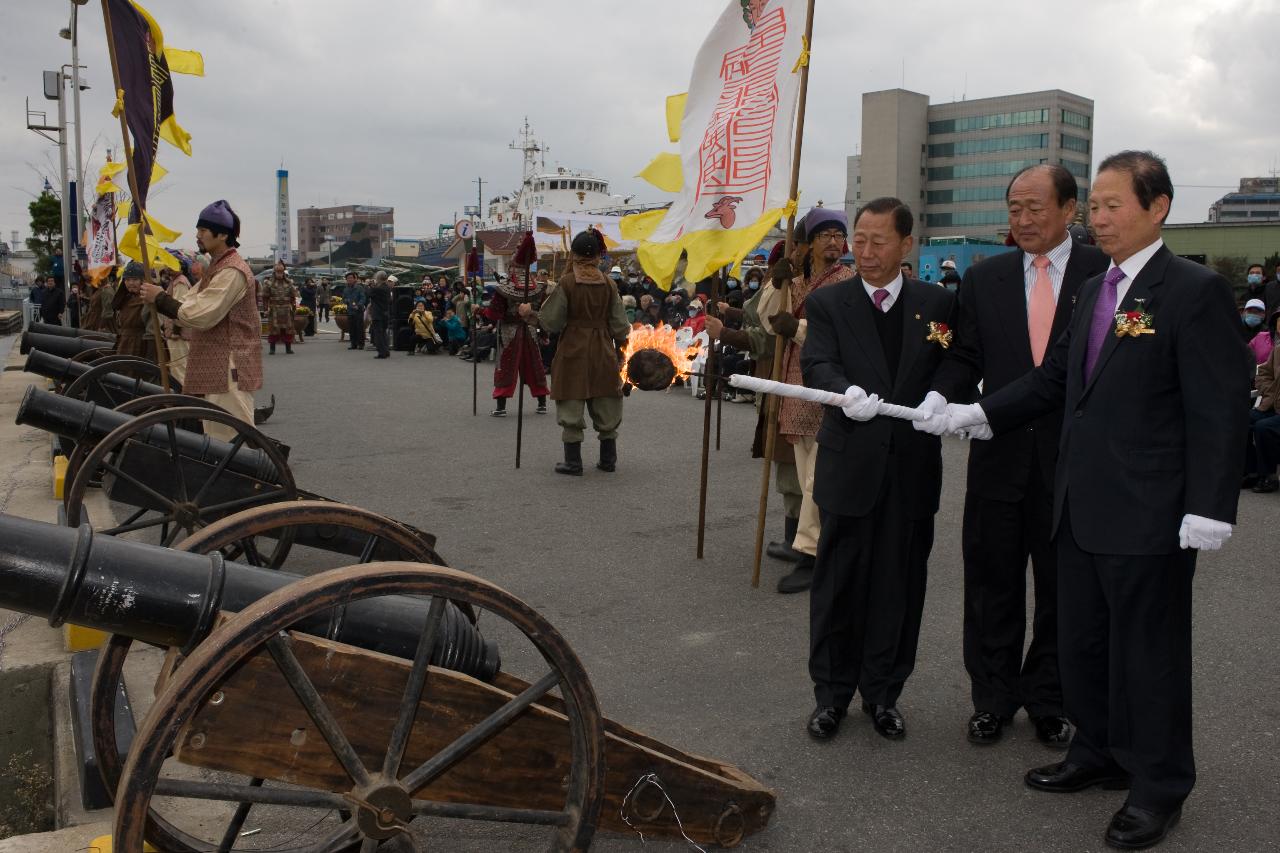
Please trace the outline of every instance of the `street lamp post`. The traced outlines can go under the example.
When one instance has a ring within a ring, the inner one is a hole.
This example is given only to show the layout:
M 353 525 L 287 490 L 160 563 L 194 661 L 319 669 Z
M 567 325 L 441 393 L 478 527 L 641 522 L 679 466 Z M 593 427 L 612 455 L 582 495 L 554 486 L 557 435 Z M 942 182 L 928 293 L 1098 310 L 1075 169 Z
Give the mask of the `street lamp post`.
M 333 277 L 332 256 L 333 241 L 336 239 L 333 235 L 325 235 L 325 239 L 328 247 L 328 258 L 329 276 Z

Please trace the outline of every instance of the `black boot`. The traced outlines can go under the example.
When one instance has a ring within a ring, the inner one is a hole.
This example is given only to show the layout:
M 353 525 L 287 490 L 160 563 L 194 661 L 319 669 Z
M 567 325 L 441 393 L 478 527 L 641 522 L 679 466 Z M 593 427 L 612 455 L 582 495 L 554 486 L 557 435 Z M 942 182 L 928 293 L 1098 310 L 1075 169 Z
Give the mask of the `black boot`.
M 491 417 L 506 417 L 506 398 L 500 398 L 495 399 L 496 408 L 491 413 Z
M 780 579 L 777 586 L 777 592 L 785 594 L 796 593 L 808 590 L 812 584 L 815 561 L 813 556 L 802 554 L 802 558 L 795 566 L 791 573 Z
M 536 414 L 546 414 L 547 412 L 546 396 L 545 395 L 537 397 L 537 403 Z
M 770 542 L 765 553 L 772 558 L 789 562 L 798 562 L 804 555 L 792 548 L 798 525 L 798 518 L 784 516 L 784 528 L 785 542 Z
M 565 442 L 564 447 L 564 462 L 556 464 L 554 469 L 556 473 L 577 476 L 583 476 L 583 466 L 581 456 L 581 442 L 571 443 Z
M 285 341 L 286 354 L 293 354 L 292 346 L 290 341 Z
M 616 439 L 600 439 L 600 457 L 596 467 L 600 470 L 607 472 L 614 472 L 616 468 L 617 454 L 617 450 Z
M 276 354 L 276 343 L 270 341 L 269 346 L 269 354 Z

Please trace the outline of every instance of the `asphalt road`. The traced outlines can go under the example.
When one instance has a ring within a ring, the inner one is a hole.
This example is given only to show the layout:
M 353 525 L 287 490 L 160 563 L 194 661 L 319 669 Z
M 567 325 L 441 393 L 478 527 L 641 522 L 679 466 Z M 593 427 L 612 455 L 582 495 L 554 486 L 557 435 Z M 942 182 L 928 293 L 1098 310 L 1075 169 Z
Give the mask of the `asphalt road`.
M 626 402 L 617 474 L 597 472 L 595 442 L 584 444 L 587 474 L 579 480 L 551 472 L 561 448 L 553 415 L 537 416 L 526 406 L 522 469 L 514 469 L 516 418 L 487 418 L 491 364 L 480 368 L 480 417 L 471 415 L 471 366 L 448 356 L 373 358 L 324 333 L 287 355 L 266 356 L 266 389 L 278 402 L 265 431 L 293 446 L 291 462 L 300 487 L 399 518 L 439 535 L 439 551 L 451 565 L 490 579 L 533 605 L 567 637 L 587 668 L 606 715 L 688 751 L 733 763 L 777 791 L 777 810 L 769 828 L 743 844 L 746 851 L 1102 851 L 1102 832 L 1124 793 L 1094 791 L 1071 796 L 1048 796 L 1023 787 L 1022 771 L 1058 758 L 1035 741 L 1029 722 L 1021 715 L 1002 744 L 975 748 L 963 736 L 971 709 L 961 655 L 961 565 L 959 551 L 966 448 L 954 439 L 945 443 L 946 472 L 917 667 L 899 704 L 910 728 L 906 741 L 891 744 L 875 735 L 865 717 L 855 713 L 834 741 L 816 744 L 803 731 L 813 701 L 807 673 L 807 596 L 778 596 L 772 587 L 786 567 L 767 560 L 760 589 L 748 584 L 760 467 L 748 454 L 754 414 L 752 406 L 723 406 L 723 449 L 712 457 L 705 560 L 694 558 L 702 407 L 686 390 L 632 395 Z M 1280 849 L 1280 775 L 1273 770 L 1280 734 L 1276 552 L 1278 495 L 1243 494 L 1237 532 L 1225 551 L 1201 558 L 1195 602 L 1197 788 L 1186 805 L 1182 824 L 1161 849 L 1173 851 Z M 475 851 L 546 849 L 543 831 L 439 821 L 424 826 L 432 850 Z M 641 850 L 639 838 L 601 833 L 593 850 Z M 781 533 L 781 504 L 771 495 L 771 538 Z M 686 845 L 649 839 L 651 849 L 678 850 Z M 514 669 L 529 658 L 508 658 Z

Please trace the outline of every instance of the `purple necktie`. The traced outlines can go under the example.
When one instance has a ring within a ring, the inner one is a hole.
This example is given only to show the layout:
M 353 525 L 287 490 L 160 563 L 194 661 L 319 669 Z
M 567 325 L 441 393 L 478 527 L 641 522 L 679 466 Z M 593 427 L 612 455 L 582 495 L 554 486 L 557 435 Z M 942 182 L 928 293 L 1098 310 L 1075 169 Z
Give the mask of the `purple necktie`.
M 883 304 L 890 294 L 886 288 L 877 288 L 873 294 L 873 300 L 877 311 L 884 312 Z
M 1119 267 L 1114 267 L 1107 272 L 1095 305 L 1087 345 L 1085 365 L 1085 383 L 1091 380 L 1102 348 L 1107 336 L 1115 328 L 1115 314 L 1118 301 L 1117 284 L 1127 277 Z

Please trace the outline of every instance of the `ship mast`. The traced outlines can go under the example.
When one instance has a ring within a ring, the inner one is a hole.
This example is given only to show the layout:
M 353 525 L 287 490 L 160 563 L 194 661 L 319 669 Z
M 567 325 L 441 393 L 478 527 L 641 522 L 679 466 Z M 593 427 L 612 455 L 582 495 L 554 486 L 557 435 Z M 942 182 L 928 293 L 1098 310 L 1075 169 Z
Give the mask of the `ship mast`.
M 512 150 L 522 151 L 523 157 L 523 171 L 520 197 L 517 201 L 516 210 L 517 216 L 524 217 L 521 205 L 526 194 L 532 192 L 535 178 L 540 172 L 545 171 L 545 153 L 550 150 L 549 146 L 539 142 L 535 138 L 526 115 L 523 127 L 520 133 L 520 143 L 513 142 L 508 146 Z

